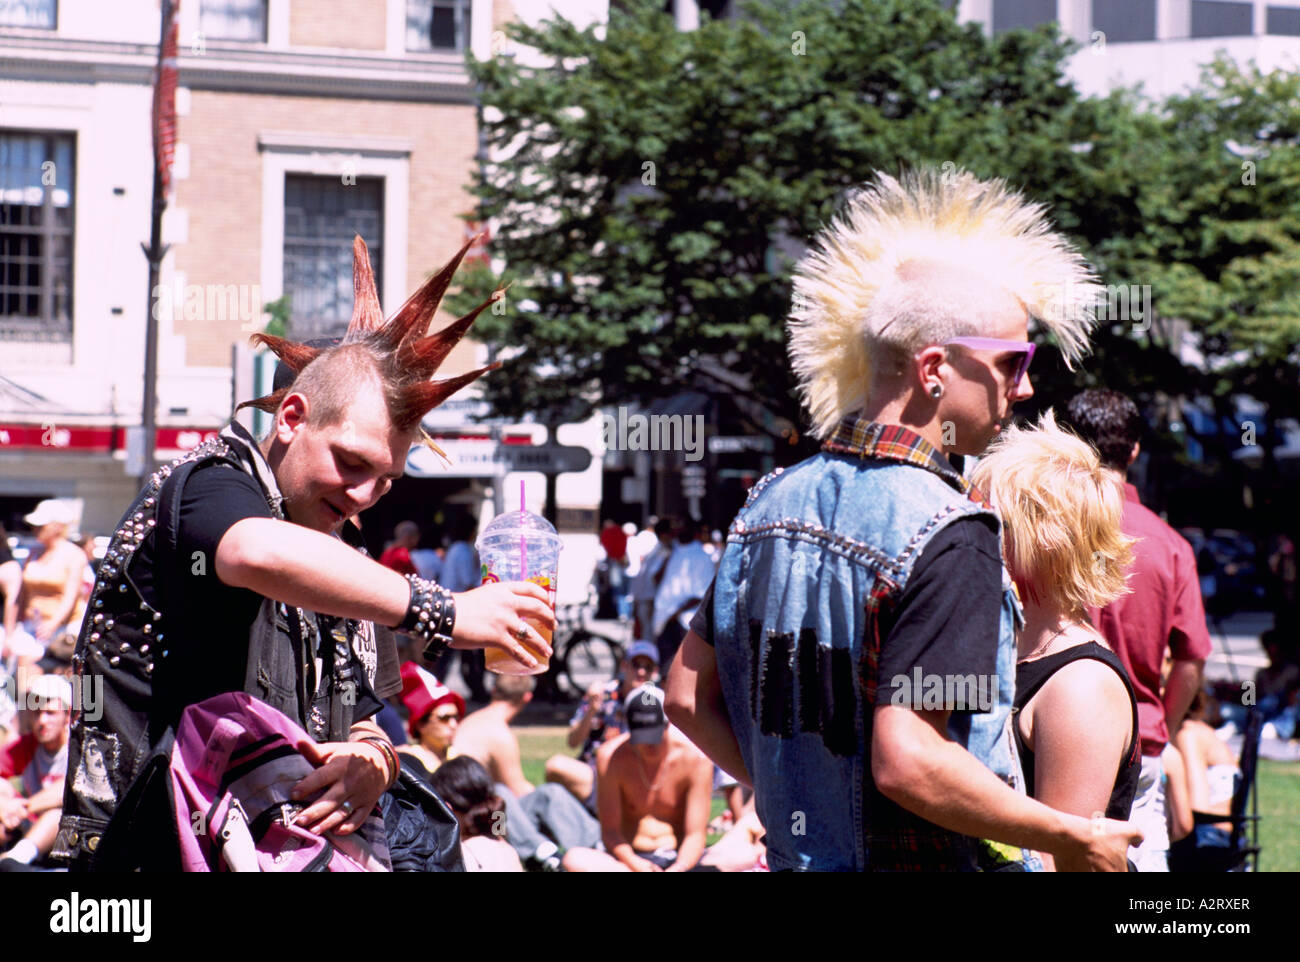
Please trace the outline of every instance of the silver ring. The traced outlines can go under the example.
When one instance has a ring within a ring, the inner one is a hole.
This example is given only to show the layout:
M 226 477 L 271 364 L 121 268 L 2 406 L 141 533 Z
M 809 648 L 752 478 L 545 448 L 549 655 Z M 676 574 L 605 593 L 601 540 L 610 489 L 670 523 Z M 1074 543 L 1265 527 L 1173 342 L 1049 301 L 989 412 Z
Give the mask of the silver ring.
M 518 629 L 515 633 L 516 638 L 521 642 L 526 640 L 528 635 L 528 628 L 525 626 Z
M 350 800 L 345 799 L 342 803 L 341 807 L 346 814 L 351 814 L 353 810 L 353 806 Z

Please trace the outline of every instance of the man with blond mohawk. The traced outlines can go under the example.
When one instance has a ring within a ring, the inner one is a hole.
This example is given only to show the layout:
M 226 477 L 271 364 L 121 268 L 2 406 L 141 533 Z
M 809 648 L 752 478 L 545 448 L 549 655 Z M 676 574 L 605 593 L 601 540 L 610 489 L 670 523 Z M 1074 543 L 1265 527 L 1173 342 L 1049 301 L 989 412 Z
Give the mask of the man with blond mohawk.
M 103 711 L 73 719 L 67 785 L 55 854 L 81 870 L 178 869 L 179 851 L 165 785 L 172 737 L 184 709 L 221 693 L 245 692 L 288 716 L 313 738 L 320 765 L 291 792 L 296 823 L 318 834 L 358 832 L 398 776 L 399 760 L 388 737 L 369 719 L 401 685 L 390 627 L 416 637 L 429 660 L 447 648 L 499 647 L 530 668 L 537 664 L 526 646 L 549 655 L 550 647 L 525 618 L 548 628 L 555 624 L 544 592 L 534 584 L 504 583 L 454 593 L 412 574 L 404 576 L 365 556 L 352 519 L 377 502 L 401 474 L 425 413 L 491 367 L 443 380 L 429 380 L 487 303 L 431 335 L 428 329 L 467 245 L 386 321 L 381 313 L 365 245 L 354 242 L 354 314 L 341 344 L 324 348 L 256 334 L 296 376 L 253 404 L 275 416 L 269 435 L 259 442 L 233 421 L 219 436 L 154 474 L 125 515 L 100 568 L 74 657 L 84 681 L 103 679 Z
M 822 453 L 759 481 L 731 528 L 714 587 L 700 608 L 668 678 L 668 717 L 727 771 L 753 786 L 773 870 L 1036 870 L 1041 863 L 1027 850 L 1049 852 L 1092 869 L 1124 870 L 1131 825 L 1059 813 L 1027 797 L 1008 727 L 1015 684 L 1015 635 L 1022 613 L 1001 559 L 999 519 L 947 457 L 979 454 L 1009 418 L 1012 404 L 1033 394 L 1026 372 L 1035 349 L 1027 334 L 1031 317 L 1046 325 L 1069 363 L 1086 348 L 1098 286 L 1079 255 L 1051 228 L 1044 211 L 997 182 L 925 170 L 898 179 L 882 174 L 857 194 L 796 269 L 789 351 Z

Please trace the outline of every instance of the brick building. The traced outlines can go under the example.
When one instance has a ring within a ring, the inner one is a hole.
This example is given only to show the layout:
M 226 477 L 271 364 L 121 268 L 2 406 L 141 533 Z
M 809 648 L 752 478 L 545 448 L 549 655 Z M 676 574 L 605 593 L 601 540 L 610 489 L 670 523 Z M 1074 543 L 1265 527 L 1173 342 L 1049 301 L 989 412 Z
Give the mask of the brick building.
M 391 311 L 463 243 L 475 203 L 466 189 L 478 147 L 477 107 L 464 55 L 487 56 L 516 10 L 507 0 L 181 0 L 177 146 L 173 188 L 164 220 L 157 383 L 158 458 L 165 459 L 195 444 L 229 420 L 234 402 L 254 395 L 266 373 L 246 348 L 247 334 L 266 323 L 263 305 L 288 295 L 290 334 L 305 337 L 341 332 L 351 312 L 351 236 L 359 232 L 370 246 L 382 304 Z M 81 498 L 84 530 L 108 531 L 137 488 L 126 440 L 140 419 L 149 267 L 140 246 L 149 236 L 152 175 L 150 109 L 160 23 L 159 0 L 4 0 L 0 13 L 0 520 L 10 525 L 40 497 Z M 375 511 L 374 538 L 391 531 L 391 521 L 410 516 L 430 529 L 450 502 L 477 516 L 492 509 L 493 495 L 519 484 L 495 456 L 501 438 L 526 444 L 545 440 L 540 427 L 478 423 L 481 406 L 471 396 L 455 398 L 425 422 L 452 455 L 451 467 L 413 457 L 410 476 Z M 560 479 L 561 514 L 595 531 L 600 469 Z M 451 355 L 441 373 L 454 374 L 484 362 L 487 348 L 467 340 Z M 542 475 L 528 474 L 530 502 L 543 496 Z

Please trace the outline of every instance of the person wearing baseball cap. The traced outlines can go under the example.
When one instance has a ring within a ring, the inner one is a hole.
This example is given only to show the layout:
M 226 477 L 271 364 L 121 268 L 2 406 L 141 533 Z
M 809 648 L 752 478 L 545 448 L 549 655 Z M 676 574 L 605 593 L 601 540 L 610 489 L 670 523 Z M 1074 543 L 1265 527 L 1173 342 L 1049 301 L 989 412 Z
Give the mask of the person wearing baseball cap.
M 404 756 L 404 764 L 414 764 L 413 770 L 426 778 L 450 757 L 451 743 L 467 708 L 463 697 L 443 683 L 431 673 L 408 660 L 401 667 L 402 689 L 401 700 L 409 713 L 408 730 L 417 743 L 398 747 L 398 751 Z
M 638 686 L 654 682 L 659 673 L 659 654 L 657 646 L 651 641 L 638 639 L 628 647 L 621 663 L 619 677 L 609 681 L 593 683 L 570 721 L 568 744 L 571 748 L 581 747 L 578 757 L 557 754 L 548 759 L 546 765 L 546 780 L 563 785 L 595 815 L 596 809 L 597 752 L 627 731 L 623 707 L 630 692 Z
M 631 691 L 623 703 L 629 735 L 614 747 L 601 777 L 598 804 L 602 838 L 607 854 L 590 849 L 569 849 L 562 863 L 569 871 L 685 872 L 695 867 L 704 851 L 713 785 L 713 766 L 709 759 L 666 721 L 663 690 L 649 683 Z
M 77 521 L 77 512 L 66 502 L 55 499 L 42 500 L 24 519 L 33 529 L 43 549 L 27 562 L 22 573 L 21 610 L 17 613 L 21 630 L 6 631 L 6 646 L 21 664 L 31 664 L 43 657 L 52 644 L 58 643 L 64 655 L 71 655 L 71 645 L 62 639 L 65 634 L 75 635 L 80 626 L 80 617 L 76 618 L 87 564 L 85 553 L 68 539 L 68 533 Z
M 0 845 L 14 844 L 0 859 L 0 871 L 19 871 L 49 854 L 58 830 L 67 764 L 71 712 L 74 702 L 72 686 L 65 677 L 54 675 L 41 675 L 31 681 L 20 704 L 34 714 L 32 732 L 17 738 L 0 748 Z M 21 794 L 14 793 L 6 779 L 21 775 Z
M 636 689 L 628 695 L 624 705 L 624 710 L 630 743 L 634 745 L 658 745 L 662 743 L 667 724 L 662 690 L 649 684 Z

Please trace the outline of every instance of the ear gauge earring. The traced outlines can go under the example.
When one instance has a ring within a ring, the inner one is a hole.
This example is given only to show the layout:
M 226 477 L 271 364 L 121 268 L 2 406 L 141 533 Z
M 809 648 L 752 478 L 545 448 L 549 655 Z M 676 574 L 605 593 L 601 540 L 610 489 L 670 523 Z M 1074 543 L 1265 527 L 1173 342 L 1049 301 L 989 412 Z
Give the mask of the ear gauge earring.
M 943 393 L 943 386 L 939 383 L 933 383 L 929 390 L 931 397 L 937 399 L 941 397 Z

